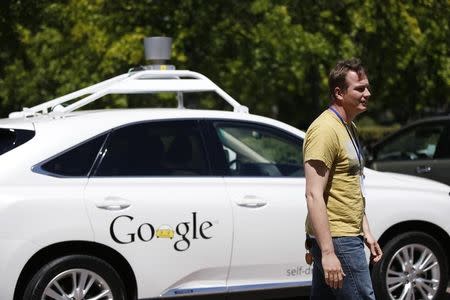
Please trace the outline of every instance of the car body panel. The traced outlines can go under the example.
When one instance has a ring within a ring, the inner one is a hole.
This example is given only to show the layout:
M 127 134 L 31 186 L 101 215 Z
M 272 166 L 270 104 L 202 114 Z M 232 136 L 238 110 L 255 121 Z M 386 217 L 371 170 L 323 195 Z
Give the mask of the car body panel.
M 400 173 L 413 175 L 442 182 L 448 182 L 450 175 L 450 159 L 436 159 L 432 160 L 425 160 L 403 161 L 398 161 L 394 162 L 390 161 L 379 161 L 373 162 L 372 166 L 376 170 L 387 172 L 396 172 Z
M 232 289 L 244 288 L 257 282 L 262 285 L 270 283 L 282 286 L 287 286 L 291 283 L 299 284 L 311 282 L 311 267 L 307 265 L 304 259 L 305 252 L 304 241 L 305 234 L 304 225 L 306 214 L 306 202 L 302 199 L 305 192 L 305 178 L 240 178 L 226 177 L 225 179 L 233 208 L 234 224 L 234 243 L 228 286 Z
M 175 177 L 163 178 L 159 177 L 141 178 L 100 178 L 92 177 L 85 191 L 86 203 L 95 235 L 95 241 L 115 249 L 124 256 L 131 266 L 139 283 L 139 297 L 145 297 L 168 294 L 177 289 L 187 289 L 221 287 L 225 290 L 226 282 L 231 255 L 232 236 L 231 209 L 222 178 L 191 178 Z M 159 226 L 167 223 L 175 232 L 174 239 L 156 239 L 156 231 Z M 129 206 L 123 209 L 115 210 L 100 209 L 99 205 L 114 205 L 125 201 Z M 155 270 L 164 270 L 160 276 L 155 276 Z M 210 253 L 205 256 L 205 250 Z
M 378 172 L 365 168 L 366 184 L 366 192 L 367 196 L 366 205 L 366 213 L 369 219 L 373 235 L 379 237 L 391 227 L 402 222 L 413 221 L 422 221 L 437 225 L 449 234 L 450 232 L 450 223 L 448 220 L 448 213 L 450 210 L 449 186 L 434 181 L 401 174 Z
M 34 130 L 33 121 L 32 121 L 28 119 L 0 119 L 0 128 L 13 128 L 17 129 Z
M 2 255 L 0 255 L 0 272 L 5 275 L 0 282 L 0 299 L 12 299 L 13 292 L 18 278 L 22 269 L 30 258 L 40 250 L 48 246 L 65 241 L 93 241 L 93 234 L 83 201 L 83 189 L 88 179 L 74 179 L 69 183 L 65 182 L 63 186 L 56 179 L 53 183 L 41 184 L 33 183 L 32 185 L 16 182 L 15 186 L 2 187 L 0 191 L 0 247 Z M 53 193 L 46 193 L 49 189 Z
M 12 239 L 10 234 L 5 235 L 6 231 L 4 231 L 0 238 L 0 247 L 1 251 L 0 260 L 0 274 L 2 274 L 0 282 L 0 296 L 4 299 L 13 299 L 14 294 L 17 284 L 18 279 L 22 270 L 30 258 L 42 247 L 27 240 L 19 239 Z

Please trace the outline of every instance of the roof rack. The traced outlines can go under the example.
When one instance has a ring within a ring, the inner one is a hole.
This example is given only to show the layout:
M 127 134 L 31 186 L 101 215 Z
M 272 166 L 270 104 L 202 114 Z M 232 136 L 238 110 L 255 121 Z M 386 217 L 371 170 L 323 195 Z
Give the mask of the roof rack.
M 132 71 L 104 81 L 30 108 L 25 108 L 21 111 L 13 112 L 9 114 L 9 118 L 21 118 L 33 116 L 40 114 L 50 114 L 54 113 L 63 114 L 71 112 L 84 106 L 108 94 L 158 93 L 159 92 L 177 92 L 178 108 L 184 108 L 182 92 L 215 92 L 233 107 L 233 111 L 237 112 L 248 113 L 248 108 L 240 104 L 234 99 L 209 79 L 205 76 L 199 73 L 186 70 L 164 70 L 165 66 L 161 65 L 161 70 L 150 70 L 146 69 L 139 71 Z M 85 97 L 65 107 L 62 104 L 84 96 Z

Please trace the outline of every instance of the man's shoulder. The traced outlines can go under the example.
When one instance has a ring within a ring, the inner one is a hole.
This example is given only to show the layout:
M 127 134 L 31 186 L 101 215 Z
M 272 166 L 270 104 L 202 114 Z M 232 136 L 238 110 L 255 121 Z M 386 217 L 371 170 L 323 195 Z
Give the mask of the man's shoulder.
M 331 134 L 335 132 L 336 129 L 338 124 L 331 114 L 330 114 L 328 110 L 327 110 L 323 112 L 311 123 L 307 130 L 307 136 L 309 131 L 309 133 L 315 132 L 319 132 L 323 134 L 327 133 Z
M 305 140 L 303 145 L 304 159 L 305 162 L 312 160 L 318 160 L 323 162 L 329 170 L 331 168 L 337 152 L 338 154 L 340 146 L 336 128 L 340 126 L 327 111 L 325 111 L 314 120 L 307 130 Z

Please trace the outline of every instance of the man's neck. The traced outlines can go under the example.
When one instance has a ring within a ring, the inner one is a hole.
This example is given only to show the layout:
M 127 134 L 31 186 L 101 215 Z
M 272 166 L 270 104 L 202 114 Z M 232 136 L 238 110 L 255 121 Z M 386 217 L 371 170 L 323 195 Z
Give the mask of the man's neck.
M 348 124 L 352 122 L 355 117 L 348 113 L 344 108 L 345 107 L 340 106 L 335 103 L 333 103 L 330 107 L 334 109 L 342 118 L 346 124 Z

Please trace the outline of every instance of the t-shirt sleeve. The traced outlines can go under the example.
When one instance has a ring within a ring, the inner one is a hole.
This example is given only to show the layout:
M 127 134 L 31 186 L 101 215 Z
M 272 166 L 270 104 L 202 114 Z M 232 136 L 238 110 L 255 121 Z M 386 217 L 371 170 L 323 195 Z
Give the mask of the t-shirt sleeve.
M 304 161 L 305 163 L 310 160 L 318 160 L 322 161 L 326 165 L 328 169 L 332 169 L 331 168 L 336 156 L 338 155 L 338 141 L 337 136 L 333 129 L 328 126 L 322 124 L 322 126 L 313 123 L 308 129 L 306 135 L 303 152 L 304 154 Z

